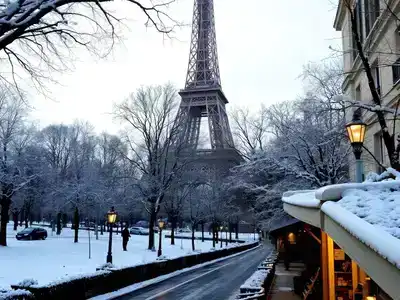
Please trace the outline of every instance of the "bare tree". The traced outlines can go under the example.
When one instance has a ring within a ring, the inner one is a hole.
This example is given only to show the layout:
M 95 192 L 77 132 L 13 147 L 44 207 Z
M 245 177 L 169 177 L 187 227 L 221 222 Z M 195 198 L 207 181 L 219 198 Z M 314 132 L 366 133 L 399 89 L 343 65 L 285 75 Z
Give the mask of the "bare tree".
M 149 215 L 150 231 L 148 249 L 154 249 L 154 232 L 153 227 L 157 218 L 158 213 L 167 191 L 170 189 L 172 184 L 182 170 L 184 165 L 181 160 L 183 148 L 183 144 L 174 144 L 180 133 L 180 125 L 174 122 L 177 109 L 177 94 L 175 88 L 169 84 L 162 86 L 152 86 L 140 88 L 121 104 L 116 105 L 114 111 L 115 117 L 125 123 L 128 127 L 125 135 L 125 139 L 128 145 L 130 153 L 126 157 L 137 172 L 138 179 L 137 182 L 143 198 L 146 209 Z
M 267 136 L 268 132 L 268 124 L 266 115 L 267 109 L 263 106 L 261 106 L 257 113 L 250 113 L 249 108 L 236 108 L 231 114 L 231 119 L 233 122 L 233 134 L 235 138 L 235 144 L 237 149 L 241 155 L 247 159 L 258 150 L 262 150 L 265 148 L 268 138 Z
M 15 92 L 9 88 L 3 86 L 0 92 L 0 135 L 1 151 L 0 162 L 1 166 L 0 171 L 0 183 L 1 187 L 0 202 L 1 208 L 0 239 L 0 246 L 7 246 L 6 236 L 7 224 L 9 217 L 9 211 L 11 206 L 13 194 L 29 182 L 29 180 L 23 180 L 24 176 L 18 170 L 13 162 L 11 148 L 13 142 L 22 131 L 26 109 L 22 99 L 16 97 Z
M 185 204 L 185 202 L 190 195 L 191 191 L 193 187 L 193 183 L 189 182 L 184 182 L 182 179 L 184 178 L 177 178 L 171 186 L 166 194 L 164 201 L 164 209 L 168 216 L 168 220 L 171 224 L 171 245 L 175 245 L 175 233 L 179 219 L 183 217 L 183 213 Z
M 111 1 L 41 0 L 37 1 L 21 0 L 19 1 L 4 1 L 0 6 L 0 50 L 4 59 L 8 62 L 12 75 L 12 80 L 17 81 L 16 71 L 21 70 L 26 71 L 37 88 L 43 88 L 43 80 L 51 80 L 51 72 L 58 72 L 69 68 L 70 63 L 66 61 L 67 57 L 71 58 L 74 46 L 82 46 L 92 53 L 101 57 L 109 54 L 118 37 L 118 27 L 123 19 L 112 13 Z M 141 12 L 145 18 L 145 25 L 154 27 L 158 31 L 169 36 L 175 28 L 181 24 L 167 14 L 168 7 L 176 0 L 161 0 L 156 2 L 141 0 L 126 0 Z M 2 72 L 0 78 L 7 81 L 10 79 Z
M 195 251 L 195 233 L 198 225 L 205 221 L 207 218 L 208 213 L 207 206 L 207 201 L 211 201 L 212 191 L 212 187 L 207 184 L 202 184 L 198 185 L 193 182 L 187 186 L 188 195 L 185 198 L 183 209 L 185 216 L 189 221 L 191 226 L 192 236 L 192 251 Z

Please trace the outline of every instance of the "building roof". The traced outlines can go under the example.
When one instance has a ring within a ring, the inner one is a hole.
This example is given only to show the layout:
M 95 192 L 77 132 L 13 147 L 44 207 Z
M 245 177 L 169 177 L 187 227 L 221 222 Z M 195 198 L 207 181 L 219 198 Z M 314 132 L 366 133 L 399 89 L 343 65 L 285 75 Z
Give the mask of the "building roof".
M 297 219 L 290 217 L 287 218 L 283 220 L 278 221 L 280 222 L 275 222 L 270 229 L 270 234 L 273 234 L 274 232 L 286 227 L 290 226 L 297 223 L 300 223 L 301 221 Z

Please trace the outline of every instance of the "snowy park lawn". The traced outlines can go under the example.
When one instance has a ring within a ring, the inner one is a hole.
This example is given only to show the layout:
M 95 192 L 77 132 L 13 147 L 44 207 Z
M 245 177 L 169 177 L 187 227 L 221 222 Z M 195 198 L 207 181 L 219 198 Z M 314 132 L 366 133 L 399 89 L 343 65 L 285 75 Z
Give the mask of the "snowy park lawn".
M 45 285 L 53 281 L 76 275 L 94 273 L 99 266 L 105 263 L 106 259 L 108 243 L 108 233 L 99 236 L 99 240 L 95 239 L 94 232 L 90 232 L 91 236 L 91 259 L 89 259 L 89 244 L 88 231 L 83 230 L 79 231 L 79 243 L 73 243 L 73 230 L 65 228 L 60 236 L 51 233 L 50 228 L 46 228 L 48 232 L 47 240 L 29 241 L 19 241 L 14 238 L 16 233 L 10 224 L 8 228 L 7 239 L 8 247 L 0 247 L 0 288 L 9 288 L 11 284 L 16 284 L 25 279 L 36 279 L 39 285 Z M 147 250 L 148 236 L 131 235 L 127 252 L 122 251 L 122 236 L 113 234 L 113 264 L 117 267 L 126 267 L 155 261 L 158 253 Z M 181 240 L 175 240 L 176 245 L 172 246 L 169 238 L 164 238 L 162 245 L 163 254 L 167 259 L 192 254 L 191 247 L 191 240 L 182 240 L 183 249 L 181 249 Z M 212 247 L 212 241 L 202 242 L 196 239 L 195 244 L 196 250 L 203 252 L 209 251 Z M 158 235 L 155 235 L 156 249 L 158 249 Z M 215 249 L 220 249 L 219 243 Z M 227 246 L 232 247 L 233 243 Z

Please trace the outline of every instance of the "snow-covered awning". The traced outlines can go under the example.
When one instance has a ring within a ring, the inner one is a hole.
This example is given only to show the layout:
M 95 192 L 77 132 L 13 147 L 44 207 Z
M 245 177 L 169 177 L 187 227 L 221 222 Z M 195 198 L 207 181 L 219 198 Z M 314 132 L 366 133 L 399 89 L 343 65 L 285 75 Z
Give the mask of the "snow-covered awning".
M 384 290 L 392 296 L 400 295 L 400 243 L 400 181 L 396 180 L 389 181 L 341 184 L 328 186 L 315 190 L 285 192 L 282 198 L 285 211 L 294 217 L 315 226 L 319 227 L 335 240 Z

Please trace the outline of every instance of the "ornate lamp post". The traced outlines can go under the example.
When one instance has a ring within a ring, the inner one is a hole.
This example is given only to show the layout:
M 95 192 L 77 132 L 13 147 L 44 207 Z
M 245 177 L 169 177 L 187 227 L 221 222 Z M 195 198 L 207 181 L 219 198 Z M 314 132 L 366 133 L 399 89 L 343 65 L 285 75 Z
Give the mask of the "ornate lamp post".
M 159 234 L 159 244 L 158 253 L 158 257 L 162 255 L 162 230 L 164 226 L 164 221 L 161 219 L 158 220 Z
M 107 215 L 107 219 L 109 226 L 109 241 L 108 252 L 106 262 L 108 263 L 112 263 L 112 232 L 113 224 L 116 222 L 117 214 L 113 207 L 111 207 L 110 211 L 108 211 Z
M 221 226 L 220 227 L 220 246 L 222 249 L 223 245 L 223 228 L 225 227 Z
M 356 110 L 353 115 L 352 121 L 346 124 L 346 128 L 350 142 L 352 146 L 356 161 L 356 182 L 362 182 L 363 178 L 363 163 L 361 157 L 362 149 L 365 137 L 366 129 L 366 124 L 362 121 L 361 116 L 361 110 Z

